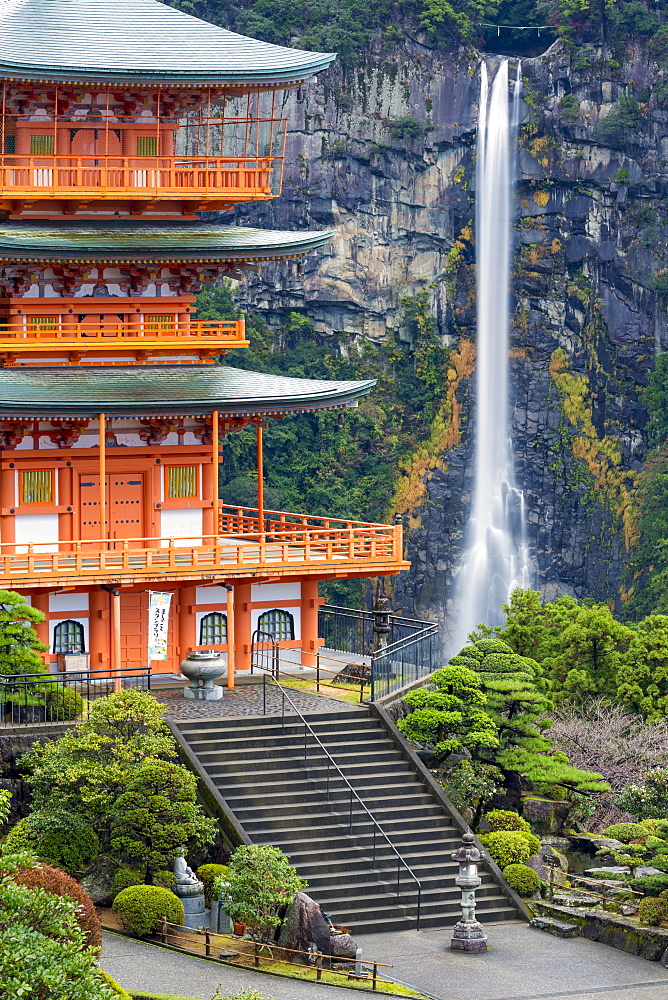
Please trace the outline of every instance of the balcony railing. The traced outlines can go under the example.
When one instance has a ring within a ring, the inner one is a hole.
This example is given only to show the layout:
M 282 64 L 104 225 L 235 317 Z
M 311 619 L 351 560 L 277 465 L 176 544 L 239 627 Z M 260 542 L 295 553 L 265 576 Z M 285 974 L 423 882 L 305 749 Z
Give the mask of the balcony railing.
M 0 196 L 13 198 L 30 197 L 50 198 L 54 197 L 98 200 L 162 198 L 170 197 L 181 199 L 197 196 L 207 196 L 211 199 L 229 201 L 261 200 L 275 197 L 279 194 L 282 157 L 145 156 L 141 157 L 78 155 L 60 155 L 56 156 L 2 155 L 0 159 Z
M 3 543 L 0 547 L 0 587 L 44 583 L 48 581 L 89 582 L 115 580 L 127 583 L 141 580 L 214 579 L 271 573 L 271 577 L 301 574 L 367 576 L 396 572 L 409 566 L 402 559 L 402 530 L 400 525 L 380 525 L 327 519 L 329 527 L 290 528 L 282 532 L 237 532 L 204 537 L 115 539 L 52 542 L 30 545 Z
M 152 321 L 145 317 L 139 316 L 131 321 L 121 323 L 106 319 L 96 323 L 69 323 L 66 316 L 53 322 L 27 319 L 0 324 L 0 351 L 19 355 L 48 351 L 86 352 L 115 351 L 126 349 L 138 349 L 143 351 L 173 349 L 203 349 L 218 352 L 249 345 L 245 335 L 245 324 L 243 320 L 216 321 Z
M 258 509 L 221 504 L 219 508 L 219 529 L 221 533 L 229 535 L 246 534 L 257 536 L 263 531 L 267 538 L 276 541 L 290 541 L 301 533 L 328 532 L 333 539 L 351 532 L 363 537 L 371 530 L 379 529 L 383 532 L 394 531 L 394 526 L 343 519 L 268 510 L 264 510 L 261 521 Z

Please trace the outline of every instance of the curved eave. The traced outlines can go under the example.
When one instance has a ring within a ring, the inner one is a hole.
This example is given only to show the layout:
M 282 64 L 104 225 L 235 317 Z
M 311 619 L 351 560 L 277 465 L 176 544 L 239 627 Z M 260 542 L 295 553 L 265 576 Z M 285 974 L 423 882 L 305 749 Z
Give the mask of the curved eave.
M 38 261 L 48 263 L 66 261 L 81 264 L 102 261 L 113 265 L 144 261 L 171 263 L 228 263 L 288 259 L 303 256 L 329 242 L 334 231 L 310 232 L 287 232 L 193 223 L 176 226 L 135 223 L 130 227 L 111 223 L 71 224 L 67 226 L 0 222 L 0 263 L 14 263 Z
M 157 82 L 186 85 L 190 83 L 233 86 L 276 85 L 299 82 L 327 68 L 336 55 L 290 48 L 243 36 L 154 0 L 133 0 L 133 4 L 123 6 L 115 0 L 0 0 L 0 78 L 79 82 Z
M 358 399 L 374 388 L 375 380 L 357 381 L 333 381 L 302 379 L 252 372 L 221 365 L 209 366 L 161 366 L 119 366 L 112 369 L 91 366 L 84 369 L 42 368 L 37 372 L 26 369 L 0 369 L 0 418 L 94 416 L 102 412 L 109 416 L 206 414 L 217 410 L 221 417 L 266 416 L 309 412 L 355 406 Z

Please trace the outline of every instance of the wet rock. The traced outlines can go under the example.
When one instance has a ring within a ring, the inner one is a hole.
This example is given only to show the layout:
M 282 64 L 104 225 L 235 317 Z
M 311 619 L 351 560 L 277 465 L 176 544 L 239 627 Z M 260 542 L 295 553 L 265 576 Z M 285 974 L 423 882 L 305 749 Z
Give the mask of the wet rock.
M 280 931 L 278 941 L 279 946 L 301 952 L 307 952 L 314 949 L 326 956 L 330 956 L 332 952 L 331 938 L 329 925 L 323 916 L 320 906 L 306 893 L 299 892 L 287 909 Z M 290 960 L 303 962 L 306 957 L 297 955 Z
M 100 855 L 87 869 L 81 881 L 81 886 L 88 894 L 96 906 L 107 907 L 111 905 L 116 894 L 113 885 L 113 877 L 120 867 L 117 863 L 106 857 Z
M 531 823 L 533 831 L 538 835 L 544 835 L 557 834 L 562 830 L 570 812 L 571 804 L 566 801 L 537 798 L 532 797 L 523 799 L 522 815 Z

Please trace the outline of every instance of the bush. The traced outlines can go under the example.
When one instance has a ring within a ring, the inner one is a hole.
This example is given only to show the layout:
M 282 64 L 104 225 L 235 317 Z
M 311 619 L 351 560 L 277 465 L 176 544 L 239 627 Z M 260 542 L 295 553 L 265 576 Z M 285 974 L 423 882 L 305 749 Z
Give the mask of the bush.
M 618 840 L 624 843 L 629 843 L 633 840 L 644 840 L 648 835 L 648 831 L 641 823 L 623 822 L 621 823 L 613 824 L 602 831 L 603 836 Z
M 37 810 L 21 821 L 11 830 L 5 841 L 5 849 L 11 851 L 30 849 L 44 860 L 66 870 L 70 874 L 81 873 L 100 852 L 100 844 L 96 833 L 91 825 L 77 813 L 71 813 L 64 810 Z
M 540 887 L 541 880 L 537 872 L 529 866 L 522 864 L 513 864 L 506 866 L 503 870 L 503 875 L 507 883 L 521 896 L 528 897 L 534 894 Z
M 197 875 L 204 885 L 205 889 L 206 905 L 209 906 L 212 898 L 213 884 L 215 878 L 220 877 L 226 880 L 228 872 L 228 866 L 219 864 L 205 864 L 198 867 L 196 871 Z
M 646 831 L 649 835 L 656 836 L 658 835 L 659 824 L 666 822 L 659 819 L 654 818 L 650 819 L 643 819 L 640 824 Z
M 520 831 L 498 831 L 481 835 L 479 839 L 499 867 L 503 870 L 509 865 L 518 863 L 523 865 L 534 852 L 527 838 L 532 836 Z
M 182 903 L 172 891 L 158 886 L 138 885 L 123 889 L 116 897 L 112 906 L 113 911 L 117 914 L 124 928 L 137 936 L 147 935 L 159 927 L 163 916 L 169 923 L 182 924 L 184 919 L 184 909 Z
M 78 906 L 77 920 L 85 937 L 87 946 L 98 951 L 102 942 L 102 928 L 92 900 L 76 881 L 60 869 L 41 864 L 31 868 L 22 869 L 11 875 L 12 880 L 19 884 L 32 889 L 41 889 L 48 893 L 72 898 Z
M 245 922 L 251 934 L 256 939 L 270 939 L 280 922 L 279 912 L 291 903 L 296 893 L 306 888 L 307 883 L 300 878 L 284 853 L 278 848 L 268 845 L 242 845 L 236 849 L 230 860 L 227 876 L 229 886 L 227 912 L 233 920 Z
M 145 884 L 143 876 L 138 870 L 123 866 L 114 874 L 113 881 L 113 888 L 117 893 L 128 887 Z M 166 888 L 171 888 L 176 882 L 176 877 L 173 873 L 168 871 L 158 871 L 154 873 L 154 880 L 153 884 Z
M 133 1000 L 132 996 L 103 969 L 98 969 L 98 974 L 105 984 L 110 987 L 119 1000 Z
M 46 718 L 50 721 L 67 721 L 79 718 L 82 714 L 84 709 L 84 700 L 78 691 L 70 688 L 62 688 L 55 684 L 49 683 L 40 687 L 44 692 L 44 698 L 46 709 Z
M 631 879 L 628 883 L 629 887 L 635 891 L 644 893 L 648 896 L 658 897 L 662 891 L 668 889 L 668 874 L 664 875 L 656 875 L 646 876 L 639 878 Z
M 668 902 L 664 899 L 652 897 L 644 897 L 640 902 L 637 915 L 640 922 L 647 925 L 654 926 L 658 926 L 668 918 Z
M 530 824 L 515 812 L 508 810 L 496 809 L 486 813 L 484 818 L 489 826 L 490 832 L 507 831 L 516 831 L 531 832 Z

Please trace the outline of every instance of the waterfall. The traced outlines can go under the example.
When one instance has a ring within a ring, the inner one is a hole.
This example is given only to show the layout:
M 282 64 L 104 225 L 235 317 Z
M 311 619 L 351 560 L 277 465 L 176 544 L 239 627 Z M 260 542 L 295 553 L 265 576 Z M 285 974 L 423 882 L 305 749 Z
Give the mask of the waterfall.
M 486 63 L 481 64 L 480 102 L 477 141 L 475 230 L 477 277 L 477 341 L 474 484 L 470 519 L 466 528 L 464 557 L 457 575 L 457 609 L 451 638 L 454 653 L 465 643 L 467 634 L 481 622 L 492 625 L 503 622 L 502 605 L 515 587 L 529 584 L 524 496 L 515 483 L 508 394 L 509 343 L 509 308 L 513 188 L 517 165 L 516 142 L 521 96 L 521 71 L 519 67 L 513 90 L 512 108 L 509 96 L 508 60 L 502 60 L 490 85 Z

